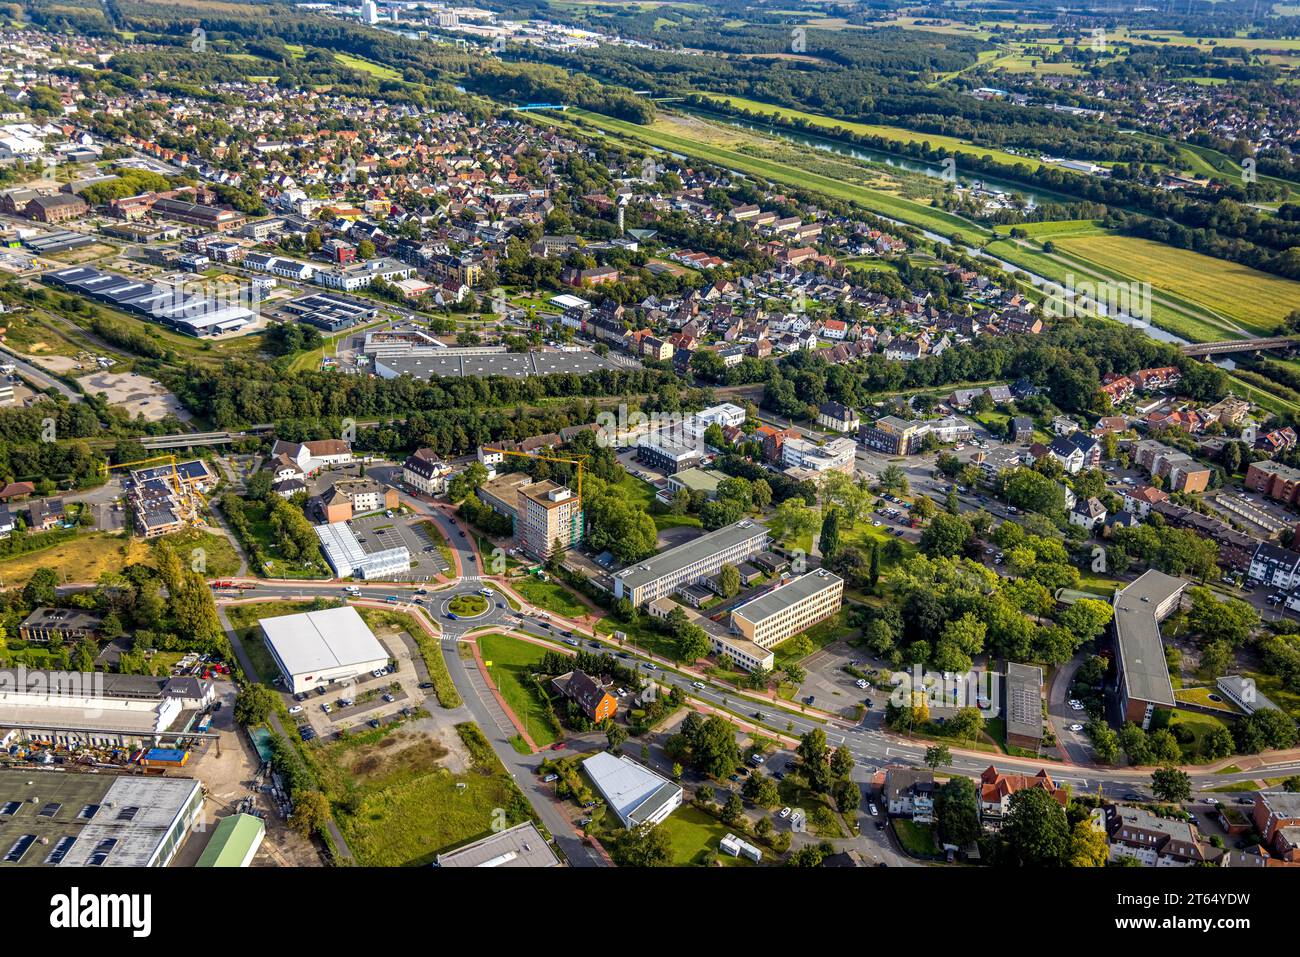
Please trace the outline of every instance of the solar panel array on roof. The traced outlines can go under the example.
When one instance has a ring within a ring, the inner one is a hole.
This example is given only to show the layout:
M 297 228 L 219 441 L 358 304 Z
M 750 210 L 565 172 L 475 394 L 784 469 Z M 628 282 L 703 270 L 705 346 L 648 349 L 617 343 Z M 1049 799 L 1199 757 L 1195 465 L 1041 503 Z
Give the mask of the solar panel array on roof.
M 239 306 L 226 305 L 215 299 L 187 293 L 173 287 L 144 282 L 89 267 L 79 266 L 46 273 L 42 278 L 46 283 L 77 293 L 194 336 L 206 336 L 237 330 L 256 318 L 250 309 Z

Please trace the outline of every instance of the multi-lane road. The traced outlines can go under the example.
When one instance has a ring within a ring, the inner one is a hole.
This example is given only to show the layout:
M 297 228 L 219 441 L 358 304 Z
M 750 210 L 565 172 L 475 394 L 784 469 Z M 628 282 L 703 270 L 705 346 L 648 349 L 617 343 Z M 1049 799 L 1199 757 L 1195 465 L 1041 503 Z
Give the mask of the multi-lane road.
M 483 729 L 498 756 L 523 790 L 568 857 L 575 864 L 601 865 L 606 861 L 583 842 L 568 812 L 535 772 L 546 754 L 520 755 L 509 742 L 516 732 L 476 665 L 462 657 L 457 646 L 469 634 L 488 628 L 523 635 L 561 651 L 573 650 L 557 632 L 571 629 L 582 648 L 619 655 L 626 665 L 637 668 L 646 680 L 675 686 L 700 705 L 728 715 L 738 724 L 738 736 L 754 730 L 791 739 L 821 728 L 832 747 L 846 745 L 857 763 L 856 777 L 864 785 L 878 770 L 891 766 L 922 766 L 929 741 L 912 739 L 882 729 L 879 704 L 857 723 L 718 683 L 704 675 L 617 645 L 598 633 L 543 612 L 503 593 L 490 575 L 485 575 L 473 539 L 447 509 L 403 494 L 404 504 L 436 522 L 454 552 L 453 582 L 443 585 L 382 582 L 356 586 L 364 600 L 389 602 L 400 610 L 424 616 L 440 630 L 444 657 L 469 716 Z M 1149 771 L 1101 768 L 952 749 L 952 759 L 942 770 L 976 777 L 992 763 L 1004 771 L 1036 773 L 1042 767 L 1076 792 L 1099 793 L 1117 799 L 1149 792 Z M 261 581 L 243 597 L 288 600 L 347 596 L 339 582 Z M 1190 769 L 1194 789 L 1202 790 L 1243 781 L 1300 773 L 1300 760 L 1284 760 L 1243 772 L 1216 774 Z M 457 595 L 478 593 L 486 587 L 495 591 L 483 613 L 471 618 L 447 619 L 450 600 Z M 882 858 L 892 852 L 881 836 L 866 827 L 863 838 L 881 845 L 873 850 Z M 781 768 L 792 759 L 787 750 L 769 760 L 769 768 Z

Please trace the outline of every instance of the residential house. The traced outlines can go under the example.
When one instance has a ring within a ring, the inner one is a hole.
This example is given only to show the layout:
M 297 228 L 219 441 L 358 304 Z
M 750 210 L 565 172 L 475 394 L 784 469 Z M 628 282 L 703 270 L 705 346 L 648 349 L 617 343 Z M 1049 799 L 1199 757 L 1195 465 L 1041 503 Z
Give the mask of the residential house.
M 576 669 L 552 679 L 552 686 L 563 696 L 576 704 L 590 721 L 597 723 L 613 717 L 617 709 L 618 699 L 608 691 L 608 685 L 603 685 L 583 671 Z
M 403 483 L 407 488 L 430 496 L 441 494 L 445 489 L 452 470 L 431 448 L 420 448 L 403 462 Z
M 1107 823 L 1111 859 L 1132 858 L 1149 867 L 1192 866 L 1202 863 L 1207 859 L 1194 824 L 1180 819 L 1160 817 L 1143 808 L 1121 805 L 1108 808 Z
M 839 402 L 829 401 L 819 407 L 818 423 L 825 428 L 843 433 L 853 433 L 859 430 L 861 423 L 860 416 L 853 409 Z
M 929 769 L 907 768 L 889 768 L 886 774 L 883 795 L 889 816 L 909 817 L 917 823 L 931 823 L 934 819 L 934 798 L 936 789 L 933 772 Z
M 29 505 L 28 510 L 29 517 L 28 527 L 33 530 L 47 530 L 66 521 L 63 499 L 59 498 L 49 498 L 32 501 Z
M 979 777 L 980 789 L 979 797 L 981 822 L 986 829 L 998 830 L 1010 810 L 1012 797 L 1017 792 L 1033 788 L 1042 788 L 1063 808 L 1068 804 L 1068 792 L 1056 784 L 1046 770 L 1040 770 L 1036 775 L 1002 774 L 991 764 Z

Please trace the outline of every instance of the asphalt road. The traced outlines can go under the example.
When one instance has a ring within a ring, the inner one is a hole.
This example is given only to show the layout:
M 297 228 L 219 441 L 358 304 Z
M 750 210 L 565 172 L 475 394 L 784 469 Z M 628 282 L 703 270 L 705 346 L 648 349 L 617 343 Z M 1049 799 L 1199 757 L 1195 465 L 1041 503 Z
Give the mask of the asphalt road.
M 550 615 L 545 628 L 536 608 L 514 613 L 503 596 L 491 598 L 488 609 L 471 619 L 447 619 L 447 605 L 456 594 L 476 594 L 486 586 L 472 542 L 448 509 L 403 494 L 403 501 L 438 524 L 453 549 L 460 576 L 452 585 L 439 588 L 405 583 L 370 583 L 357 586 L 368 600 L 389 600 L 401 610 L 421 609 L 442 628 L 444 657 L 466 707 L 571 862 L 577 866 L 605 864 L 604 859 L 587 847 L 550 789 L 535 772 L 546 754 L 520 755 L 509 743 L 515 732 L 475 667 L 461 658 L 456 644 L 468 631 L 490 626 L 525 634 L 561 650 L 572 650 L 557 632 L 572 625 Z M 885 731 L 880 725 L 881 699 L 860 724 L 804 710 L 796 703 L 771 701 L 718 684 L 701 675 L 683 672 L 598 636 L 575 629 L 575 639 L 588 649 L 593 641 L 639 671 L 645 679 L 676 686 L 698 703 L 729 713 L 741 722 L 766 733 L 797 737 L 820 727 L 832 747 L 846 745 L 858 765 L 854 776 L 864 785 L 876 771 L 891 766 L 922 766 L 928 743 Z M 992 763 L 1002 770 L 1034 773 L 1046 766 L 1055 779 L 1078 792 L 1100 793 L 1117 800 L 1130 793 L 1149 794 L 1150 770 L 1106 769 L 955 751 L 950 763 L 939 770 L 976 777 Z M 243 596 L 283 599 L 346 596 L 339 582 L 260 582 Z M 1194 791 L 1241 781 L 1300 772 L 1300 761 L 1291 760 L 1235 774 L 1191 773 Z M 884 832 L 865 821 L 860 841 L 876 859 L 904 864 Z M 794 758 L 784 750 L 769 758 L 768 770 L 780 770 Z

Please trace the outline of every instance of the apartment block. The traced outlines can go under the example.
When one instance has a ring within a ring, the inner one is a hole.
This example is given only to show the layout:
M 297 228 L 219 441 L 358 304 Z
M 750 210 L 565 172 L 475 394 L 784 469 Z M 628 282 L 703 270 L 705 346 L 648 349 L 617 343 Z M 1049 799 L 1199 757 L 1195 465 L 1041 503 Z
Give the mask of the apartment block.
M 1286 504 L 1295 504 L 1300 498 L 1300 469 L 1270 460 L 1262 460 L 1249 464 L 1245 478 L 1245 487 L 1251 491 L 1260 492 L 1272 500 Z
M 530 554 L 544 560 L 550 558 L 555 549 L 565 550 L 581 541 L 584 521 L 580 498 L 571 490 L 548 479 L 519 488 L 517 501 L 516 534 L 518 545 Z
M 1167 446 L 1155 440 L 1143 440 L 1135 446 L 1135 463 L 1153 475 L 1165 479 L 1166 490 L 1192 493 L 1206 491 L 1212 471 L 1185 453 Z

